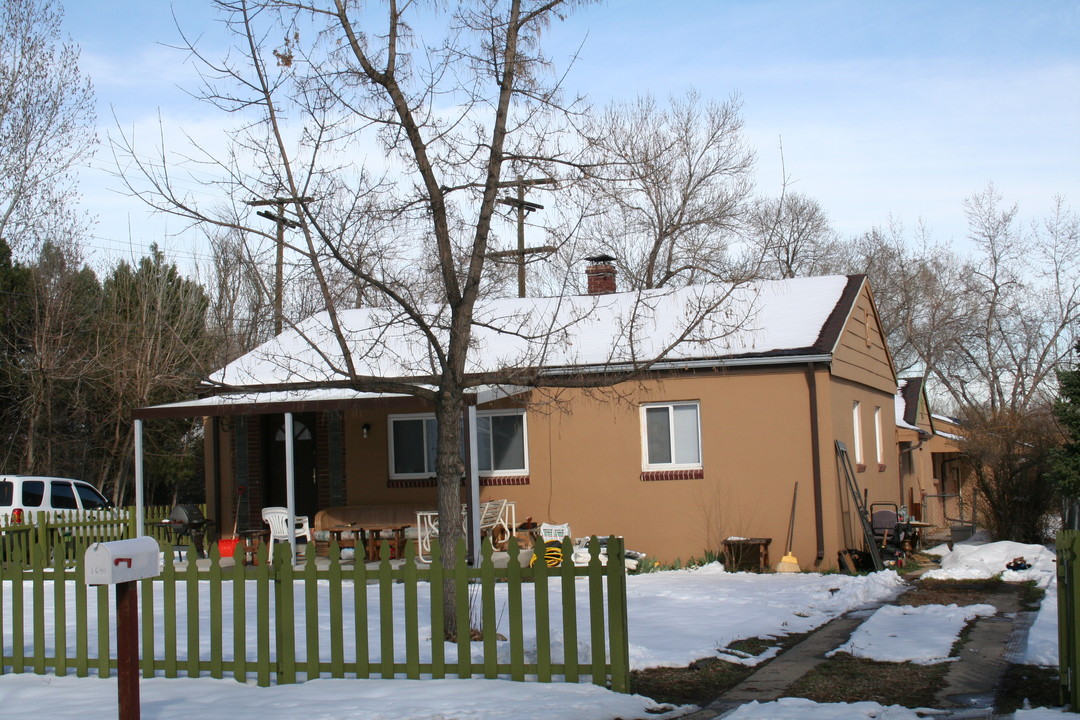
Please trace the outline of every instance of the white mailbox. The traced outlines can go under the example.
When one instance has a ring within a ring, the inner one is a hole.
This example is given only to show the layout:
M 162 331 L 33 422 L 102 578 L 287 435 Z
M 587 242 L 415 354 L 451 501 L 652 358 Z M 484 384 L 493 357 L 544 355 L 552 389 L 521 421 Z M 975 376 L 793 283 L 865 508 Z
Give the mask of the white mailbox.
M 85 582 L 89 585 L 108 585 L 155 577 L 160 574 L 159 547 L 157 541 L 147 535 L 138 538 L 92 544 L 86 551 L 84 558 Z

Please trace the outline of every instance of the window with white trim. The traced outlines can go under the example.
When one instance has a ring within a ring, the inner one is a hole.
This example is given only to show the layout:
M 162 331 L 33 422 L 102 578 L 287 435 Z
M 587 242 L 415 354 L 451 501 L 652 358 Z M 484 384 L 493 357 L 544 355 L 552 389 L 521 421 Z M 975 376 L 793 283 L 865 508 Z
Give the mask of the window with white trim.
M 643 449 L 643 468 L 647 470 L 686 469 L 702 468 L 701 454 L 699 401 L 641 405 L 641 414 Z
M 477 416 L 477 443 L 478 467 L 481 474 L 492 476 L 528 474 L 528 463 L 526 415 L 524 411 L 478 411 Z
M 435 474 L 435 463 L 437 439 L 437 424 L 433 414 L 426 415 L 405 415 L 389 417 L 390 473 L 392 478 L 410 478 L 429 477 Z
M 882 408 L 876 405 L 874 413 L 875 433 L 875 449 L 876 461 L 878 465 L 884 465 L 883 448 L 883 435 L 882 412 Z
M 859 465 L 864 464 L 863 443 L 863 436 L 861 422 L 861 406 L 859 401 L 853 401 L 853 433 L 855 462 Z
M 509 411 L 483 411 L 477 413 L 477 448 L 479 473 L 484 476 L 528 474 L 527 434 L 524 410 Z M 433 414 L 415 414 L 411 415 L 393 415 L 389 417 L 390 457 L 390 476 L 395 479 L 426 478 L 434 475 L 437 444 L 437 423 Z

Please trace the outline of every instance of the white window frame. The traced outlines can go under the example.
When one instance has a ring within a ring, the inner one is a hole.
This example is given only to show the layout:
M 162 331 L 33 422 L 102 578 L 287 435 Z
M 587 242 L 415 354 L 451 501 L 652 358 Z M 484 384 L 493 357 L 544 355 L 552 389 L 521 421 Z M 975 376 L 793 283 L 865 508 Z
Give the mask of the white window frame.
M 529 455 L 528 422 L 527 412 L 523 409 L 501 409 L 499 410 L 491 410 L 477 411 L 477 419 L 484 418 L 514 416 L 520 416 L 522 420 L 523 448 L 523 467 L 500 470 L 479 470 L 479 476 L 484 477 L 498 477 L 519 476 L 529 474 Z M 479 453 L 480 438 L 477 437 L 477 445 Z M 478 436 L 482 433 L 478 425 L 477 432 Z M 478 468 L 481 460 L 478 457 Z M 489 458 L 492 462 L 495 458 Z
M 422 472 L 414 473 L 397 472 L 395 464 L 395 421 L 424 421 L 436 419 L 434 413 L 414 413 L 412 414 L 392 414 L 387 416 L 388 432 L 388 460 L 391 479 L 417 479 L 433 477 L 437 470 L 433 467 Z M 427 448 L 427 423 L 424 422 L 424 447 Z M 425 464 L 427 459 L 425 450 Z
M 417 473 L 410 473 L 398 472 L 395 466 L 395 423 L 399 421 L 425 421 L 424 428 L 424 447 L 426 448 L 428 440 L 427 431 L 428 425 L 426 421 L 435 419 L 434 413 L 412 413 L 410 414 L 393 414 L 388 416 L 388 459 L 391 479 L 420 479 L 433 477 L 437 470 L 433 467 Z M 479 471 L 479 477 L 501 477 L 526 475 L 529 471 L 528 421 L 526 412 L 522 409 L 512 409 L 510 410 L 489 410 L 477 412 L 477 418 L 513 415 L 522 416 L 524 447 L 524 468 L 518 468 L 503 470 L 487 470 Z
M 875 451 L 876 461 L 879 466 L 884 464 L 883 449 L 883 440 L 882 407 L 875 406 L 874 414 L 875 432 Z
M 861 404 L 856 399 L 853 403 L 852 419 L 853 417 L 853 441 L 855 457 L 855 461 L 857 465 L 864 465 L 863 436 L 861 421 Z
M 701 437 L 701 406 L 700 401 L 676 401 L 640 404 L 640 420 L 642 467 L 645 471 L 664 470 L 703 469 L 703 457 Z M 696 411 L 696 441 L 698 462 L 682 463 L 676 462 L 674 455 L 676 446 L 675 437 L 674 408 L 678 406 L 693 406 Z M 649 459 L 649 432 L 647 418 L 648 409 L 667 408 L 669 416 L 669 446 L 673 454 L 672 463 L 651 463 Z

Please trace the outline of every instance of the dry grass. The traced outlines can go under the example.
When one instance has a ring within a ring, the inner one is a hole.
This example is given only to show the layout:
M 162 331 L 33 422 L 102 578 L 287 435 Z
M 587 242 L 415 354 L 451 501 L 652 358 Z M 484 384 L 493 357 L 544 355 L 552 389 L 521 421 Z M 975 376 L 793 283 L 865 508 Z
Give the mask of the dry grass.
M 1000 714 L 1011 713 L 1026 706 L 1034 707 L 1057 707 L 1061 705 L 1060 682 L 1059 674 L 1057 668 L 1045 668 L 1022 665 L 1011 665 L 1006 671 L 995 697 L 995 711 Z
M 897 599 L 894 604 L 903 605 L 918 606 L 934 604 L 966 606 L 988 602 L 989 596 L 1004 590 L 1011 590 L 1013 586 L 1008 586 L 998 578 L 986 580 L 921 580 Z
M 824 703 L 846 703 L 864 701 L 874 701 L 884 705 L 898 704 L 908 707 L 925 707 L 932 706 L 935 695 L 944 685 L 948 664 L 918 665 L 907 663 L 878 662 L 854 657 L 846 653 L 838 653 L 799 680 L 787 690 L 785 696 L 805 698 Z
M 658 702 L 680 705 L 691 704 L 702 706 L 714 700 L 751 674 L 756 669 L 712 658 L 707 658 L 695 662 L 686 667 L 654 668 L 631 672 L 631 692 L 649 697 Z

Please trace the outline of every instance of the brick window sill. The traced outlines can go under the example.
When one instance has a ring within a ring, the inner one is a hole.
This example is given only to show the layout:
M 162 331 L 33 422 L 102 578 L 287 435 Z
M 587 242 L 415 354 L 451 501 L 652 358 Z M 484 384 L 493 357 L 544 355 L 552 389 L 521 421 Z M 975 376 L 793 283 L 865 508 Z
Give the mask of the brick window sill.
M 662 481 L 681 480 L 704 479 L 704 470 L 700 469 L 668 470 L 656 470 L 642 471 L 640 477 L 640 481 Z

